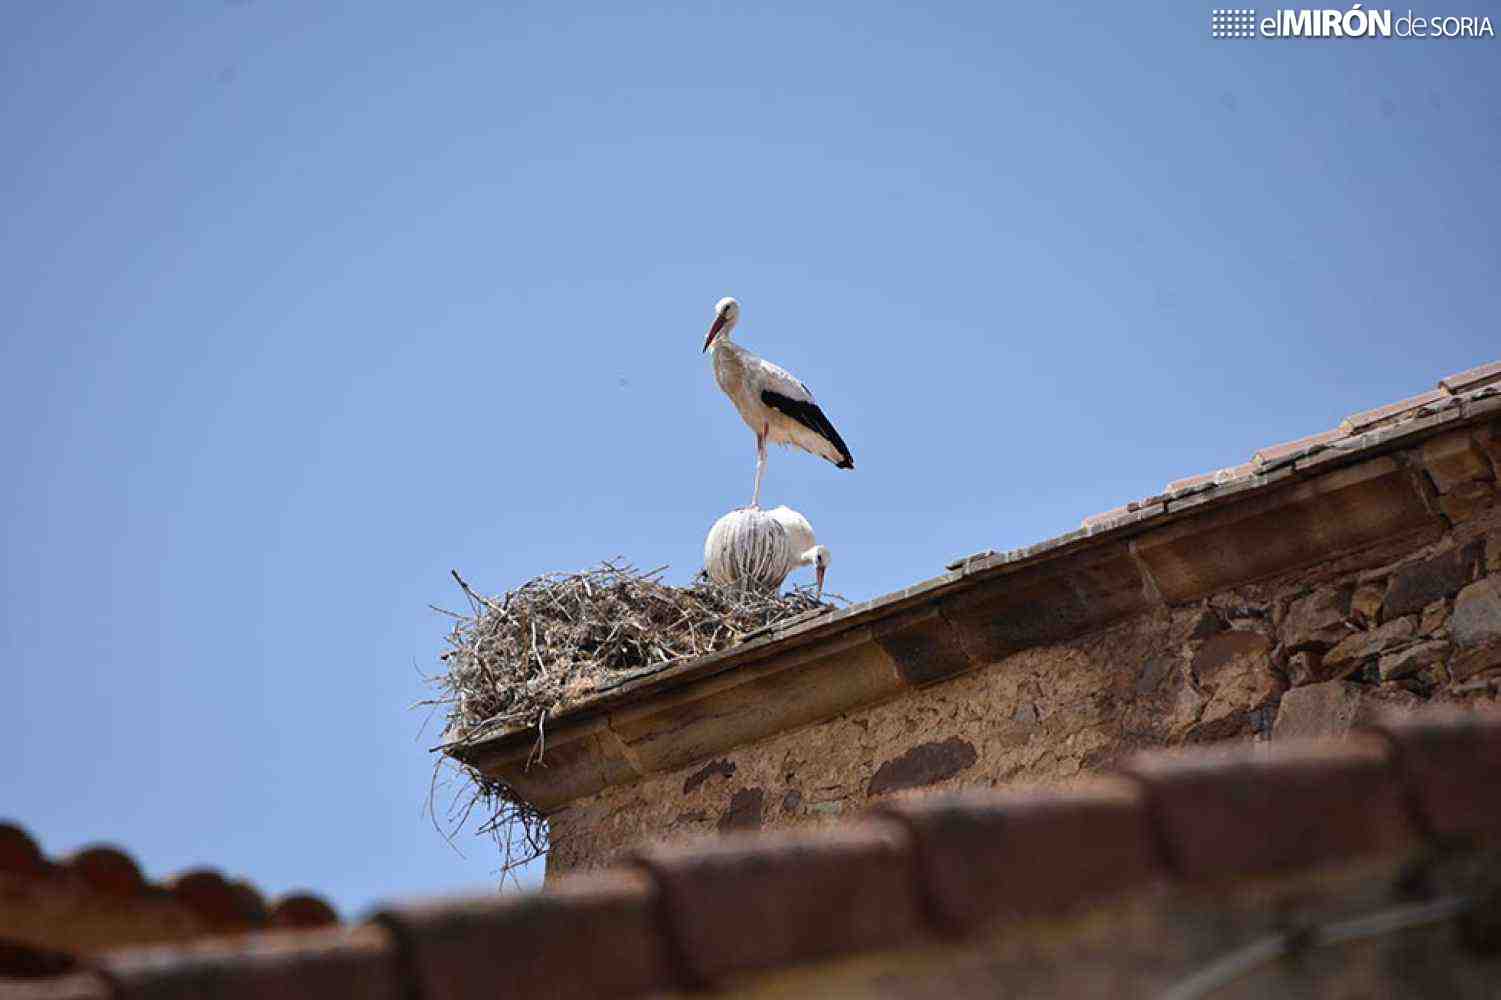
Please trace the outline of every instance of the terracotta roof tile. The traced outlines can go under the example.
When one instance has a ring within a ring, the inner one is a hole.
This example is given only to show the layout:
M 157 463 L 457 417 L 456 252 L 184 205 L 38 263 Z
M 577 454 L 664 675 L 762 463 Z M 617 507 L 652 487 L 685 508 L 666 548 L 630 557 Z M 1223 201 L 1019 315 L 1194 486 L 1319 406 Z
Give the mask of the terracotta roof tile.
M 269 913 L 269 921 L 272 927 L 292 929 L 335 925 L 339 923 L 339 916 L 328 903 L 319 897 L 308 893 L 288 893 L 275 902 Z
M 1392 848 L 1411 836 L 1388 746 L 1382 741 L 1369 738 L 1357 741 L 1223 748 L 1192 753 L 1152 753 L 1133 758 L 1123 770 L 1143 783 L 1152 818 L 1174 874 L 1189 880 L 1216 879 L 1313 865 L 1346 855 Z
M 1256 470 L 1255 462 L 1251 461 L 1242 464 L 1192 476 L 1170 482 L 1164 488 L 1164 494 L 1170 495 L 1179 494 L 1187 490 L 1221 484 L 1253 474 Z
M 1347 416 L 1341 423 L 1340 430 L 1347 435 L 1359 434 L 1375 427 L 1396 423 L 1408 416 L 1416 414 L 1419 409 L 1443 400 L 1446 394 L 1440 390 L 1435 389 L 1398 401 Z
M 1163 501 L 1176 501 L 1174 509 L 1182 506 L 1184 495 L 1203 493 L 1211 500 L 1224 493 L 1220 488 L 1296 460 L 1301 468 L 1314 456 L 1322 456 L 1331 448 L 1343 447 L 1346 439 L 1400 423 L 1458 403 L 1455 395 L 1501 385 L 1501 362 L 1492 362 L 1441 380 L 1437 389 L 1350 415 L 1336 428 L 1295 440 L 1258 449 L 1249 462 L 1219 470 L 1192 475 L 1168 482 L 1163 493 L 1085 517 L 1080 526 L 1091 534 L 1122 527 L 1161 512 Z M 1369 439 L 1362 439 L 1361 444 L 1380 443 Z M 962 565 L 962 561 L 949 565 L 952 570 Z M 1144 508 L 1153 508 L 1144 515 L 1137 512 Z
M 1427 832 L 1442 835 L 1483 835 L 1501 838 L 1501 714 L 1454 711 L 1387 720 L 1378 727 L 1396 746 L 1396 764 L 1421 824 Z
M 1101 525 L 1113 523 L 1122 520 L 1132 513 L 1127 506 L 1123 505 L 1093 515 L 1087 516 L 1081 520 L 1081 528 L 1090 529 Z
M 1305 454 L 1311 453 L 1344 436 L 1344 432 L 1336 428 L 1287 442 L 1259 449 L 1252 455 L 1252 463 L 1258 471 L 1270 465 Z
M 656 892 L 650 880 L 638 872 L 615 871 L 562 880 L 537 894 L 498 895 L 393 907 L 382 910 L 376 919 L 391 930 L 400 947 L 404 968 L 418 995 L 428 1000 L 464 1000 L 505 996 L 565 998 L 626 995 L 661 990 L 673 985 Z
M 183 1000 L 212 997 L 216 1000 L 315 1000 L 367 998 L 374 1000 L 403 1000 L 408 995 L 398 967 L 396 949 L 384 929 L 370 925 L 353 928 L 333 928 L 294 932 L 267 932 L 255 935 L 204 939 L 184 945 L 133 949 L 106 953 L 97 963 L 117 988 L 117 1000 Z M 491 986 L 491 997 L 497 993 L 499 980 Z
M 922 921 L 915 889 L 911 839 L 902 825 L 891 821 L 862 820 L 815 834 L 734 835 L 699 847 L 657 848 L 638 854 L 638 860 L 660 884 L 669 933 L 685 977 L 695 986 L 711 985 L 734 973 L 768 968 L 903 943 L 918 936 Z
M 35 842 L 20 826 L 0 821 L 0 872 L 26 876 L 41 876 L 46 874 L 49 868 L 48 862 Z
M 17 824 L 0 821 L 0 874 L 32 879 L 74 878 L 102 897 L 121 900 L 144 897 L 172 898 L 212 932 L 239 932 L 273 927 L 312 927 L 339 923 L 337 913 L 327 902 L 307 892 L 292 893 L 270 905 L 255 886 L 242 880 L 229 880 L 217 872 L 206 869 L 188 871 L 171 878 L 164 885 L 151 883 L 143 876 L 139 864 L 127 853 L 111 845 L 91 845 L 55 863 L 47 858 L 30 835 Z
M 80 850 L 65 860 L 62 866 L 79 875 L 93 890 L 107 895 L 126 898 L 144 893 L 147 883 L 135 861 L 121 850 L 108 845 L 99 845 Z
M 1136 501 L 1126 505 L 1084 518 L 1081 522 L 1081 528 L 1089 534 L 1120 527 L 1132 523 L 1145 520 L 1165 512 L 1166 505 L 1160 502 L 1149 504 L 1144 506 Z
M 539 893 L 390 907 L 365 927 L 256 933 L 105 953 L 95 961 L 115 991 L 41 952 L 23 954 L 4 968 L 34 978 L 0 980 L 0 995 L 66 1000 L 143 1000 L 347 997 L 458 1000 L 500 995 L 574 997 L 666 993 L 685 986 L 715 985 L 735 975 L 848 953 L 921 942 L 928 926 L 959 933 L 998 917 L 1043 913 L 1160 880 L 1210 881 L 1313 866 L 1365 852 L 1405 848 L 1416 833 L 1501 838 L 1501 716 L 1456 713 L 1387 721 L 1374 733 L 1339 742 L 1307 742 L 1155 753 L 1134 757 L 1120 777 L 1088 788 L 981 793 L 882 803 L 872 818 L 815 834 L 739 835 L 702 845 L 652 849 L 637 855 L 637 867 L 568 878 Z M 14 827 L 0 829 L 9 864 L 35 869 L 36 861 Z M 304 897 L 271 910 L 319 917 L 317 899 Z
M 1451 393 L 1457 394 L 1479 388 L 1483 386 L 1501 383 L 1501 361 L 1495 361 L 1447 377 L 1438 381 L 1439 388 Z
M 1067 791 L 1012 791 L 890 801 L 877 808 L 906 824 L 913 835 L 919 876 L 937 924 L 948 932 L 963 933 L 997 917 L 1053 912 L 1144 882 L 1158 874 L 1143 796 L 1129 782 L 1102 780 L 1090 787 Z
M 268 911 L 260 895 L 244 883 L 231 883 L 215 870 L 200 869 L 179 874 L 168 881 L 167 886 L 173 896 L 200 916 L 213 931 L 222 932 L 244 931 L 268 924 Z

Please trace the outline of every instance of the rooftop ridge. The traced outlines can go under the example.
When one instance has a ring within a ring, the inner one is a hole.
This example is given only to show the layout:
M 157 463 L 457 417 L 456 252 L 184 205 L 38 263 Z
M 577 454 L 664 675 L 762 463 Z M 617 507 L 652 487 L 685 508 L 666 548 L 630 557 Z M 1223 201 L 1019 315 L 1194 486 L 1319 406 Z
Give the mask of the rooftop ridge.
M 117 907 L 143 902 L 164 904 L 181 912 L 188 919 L 172 935 L 176 937 L 244 932 L 277 928 L 305 928 L 338 924 L 338 912 L 322 896 L 296 889 L 269 900 L 249 881 L 228 877 L 214 868 L 196 867 L 181 871 L 156 884 L 146 879 L 138 862 L 124 850 L 107 843 L 92 844 L 60 858 L 48 857 L 25 827 L 13 822 L 0 821 L 0 883 L 17 892 L 44 892 L 55 889 L 100 900 Z
M 251 934 L 175 946 L 105 952 L 87 971 L 31 981 L 31 996 L 142 1000 L 190 995 L 312 997 L 488 998 L 502 987 L 522 996 L 632 996 L 723 985 L 741 977 L 849 955 L 962 939 L 985 925 L 1059 914 L 1153 887 L 1214 888 L 1235 880 L 1309 870 L 1355 858 L 1411 853 L 1434 841 L 1501 845 L 1501 713 L 1449 711 L 1382 720 L 1347 739 L 1144 753 L 1108 776 L 1068 790 L 970 792 L 885 802 L 857 820 L 812 833 L 742 834 L 695 846 L 650 847 L 619 868 L 564 877 L 543 891 L 382 907 L 359 926 Z

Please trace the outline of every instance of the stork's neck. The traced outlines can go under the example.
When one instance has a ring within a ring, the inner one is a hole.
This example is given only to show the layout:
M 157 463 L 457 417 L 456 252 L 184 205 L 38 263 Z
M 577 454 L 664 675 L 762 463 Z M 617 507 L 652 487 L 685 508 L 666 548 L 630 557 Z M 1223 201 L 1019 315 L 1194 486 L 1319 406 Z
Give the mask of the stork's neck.
M 731 368 L 742 368 L 749 352 L 731 339 L 730 330 L 726 329 L 717 336 L 710 348 L 711 357 L 716 372 Z

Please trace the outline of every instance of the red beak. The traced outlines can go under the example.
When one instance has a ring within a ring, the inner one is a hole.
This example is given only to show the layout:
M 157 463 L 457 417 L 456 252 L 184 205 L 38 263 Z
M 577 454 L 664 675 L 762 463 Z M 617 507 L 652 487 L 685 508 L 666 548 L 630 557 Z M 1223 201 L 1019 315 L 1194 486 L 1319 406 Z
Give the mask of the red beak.
M 822 591 L 824 584 L 824 579 L 826 568 L 820 564 L 816 569 L 817 597 L 821 602 Z
M 724 314 L 718 314 L 706 337 L 703 348 L 703 352 L 706 352 L 709 347 L 724 326 L 725 320 Z

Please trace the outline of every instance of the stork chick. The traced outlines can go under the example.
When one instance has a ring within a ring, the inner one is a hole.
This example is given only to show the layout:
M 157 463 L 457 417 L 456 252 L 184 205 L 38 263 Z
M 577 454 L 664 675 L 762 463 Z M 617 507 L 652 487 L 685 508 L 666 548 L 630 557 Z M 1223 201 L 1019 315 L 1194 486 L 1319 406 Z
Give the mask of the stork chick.
M 794 446 L 832 462 L 840 469 L 855 468 L 849 448 L 815 401 L 808 387 L 787 371 L 754 355 L 731 340 L 730 334 L 739 319 L 740 307 L 737 300 L 729 296 L 717 302 L 714 321 L 704 341 L 704 352 L 711 350 L 715 379 L 757 438 L 757 463 L 751 508 L 759 507 L 759 493 L 766 463 L 767 442 Z
M 811 525 L 803 515 L 783 505 L 769 511 L 751 507 L 728 512 L 716 522 L 707 536 L 704 550 L 705 570 L 712 580 L 721 585 L 776 592 L 789 574 L 799 566 L 814 566 L 819 600 L 831 557 L 827 547 L 817 543 Z

